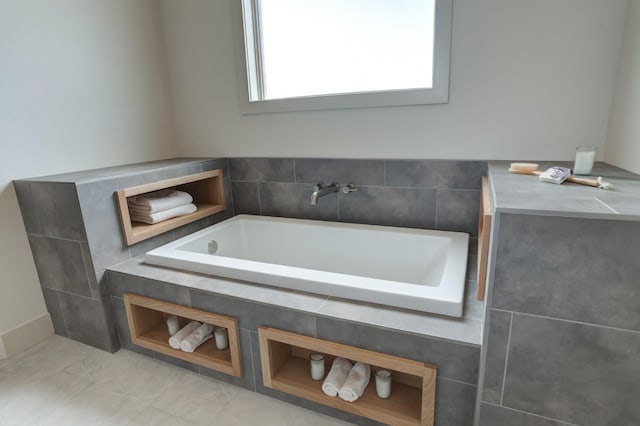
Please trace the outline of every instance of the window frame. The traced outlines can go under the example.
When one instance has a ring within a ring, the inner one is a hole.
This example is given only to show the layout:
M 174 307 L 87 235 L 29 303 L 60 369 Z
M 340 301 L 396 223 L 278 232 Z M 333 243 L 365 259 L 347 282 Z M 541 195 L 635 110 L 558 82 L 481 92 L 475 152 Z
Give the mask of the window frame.
M 258 4 L 257 0 L 233 0 L 233 16 L 235 31 L 236 59 L 238 71 L 238 79 L 241 112 L 245 114 L 359 108 L 437 104 L 446 104 L 449 100 L 449 85 L 452 13 L 453 0 L 435 0 L 435 15 L 433 77 L 433 87 L 429 88 L 335 94 L 264 100 L 250 100 L 260 98 L 262 91 L 262 75 L 259 58 L 260 53 L 259 30 L 256 17 Z

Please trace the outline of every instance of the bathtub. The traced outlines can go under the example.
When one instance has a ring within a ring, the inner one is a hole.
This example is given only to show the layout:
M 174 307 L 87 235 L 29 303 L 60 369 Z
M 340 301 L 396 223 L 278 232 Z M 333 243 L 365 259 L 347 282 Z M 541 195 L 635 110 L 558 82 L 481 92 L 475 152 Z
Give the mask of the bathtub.
M 457 317 L 462 315 L 469 235 L 464 233 L 390 227 L 246 215 L 239 215 L 232 218 L 172 242 L 147 253 L 145 259 L 146 263 L 295 290 Z

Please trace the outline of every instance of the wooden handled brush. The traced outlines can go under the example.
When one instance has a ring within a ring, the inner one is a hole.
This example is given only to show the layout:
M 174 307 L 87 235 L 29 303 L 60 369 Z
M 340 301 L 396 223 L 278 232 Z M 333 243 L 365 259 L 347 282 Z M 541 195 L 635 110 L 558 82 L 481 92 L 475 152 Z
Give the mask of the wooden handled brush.
M 544 172 L 538 170 L 540 164 L 532 163 L 511 163 L 509 170 L 510 173 L 519 174 L 525 174 L 539 176 Z M 594 187 L 607 190 L 613 188 L 613 186 L 610 182 L 604 181 L 601 176 L 596 179 L 581 178 L 570 176 L 565 180 L 567 181 L 575 183 Z

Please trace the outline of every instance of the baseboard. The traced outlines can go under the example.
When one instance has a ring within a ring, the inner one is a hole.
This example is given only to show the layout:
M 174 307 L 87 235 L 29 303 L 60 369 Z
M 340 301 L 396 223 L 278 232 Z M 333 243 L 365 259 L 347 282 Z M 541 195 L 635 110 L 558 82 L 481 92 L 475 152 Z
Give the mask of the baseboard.
M 9 357 L 26 349 L 44 340 L 54 334 L 51 318 L 48 312 L 28 322 L 0 335 L 0 349 L 4 346 L 4 353 L 5 357 Z M 0 358 L 2 354 L 0 350 Z

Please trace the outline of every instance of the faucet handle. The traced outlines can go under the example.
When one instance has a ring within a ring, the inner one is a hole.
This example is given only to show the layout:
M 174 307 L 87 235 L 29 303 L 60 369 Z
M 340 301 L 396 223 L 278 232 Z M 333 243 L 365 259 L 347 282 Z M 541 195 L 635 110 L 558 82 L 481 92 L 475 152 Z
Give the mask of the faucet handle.
M 357 192 L 358 190 L 354 184 L 350 183 L 351 184 L 344 185 L 342 189 L 342 191 L 344 194 L 348 194 L 352 192 Z

